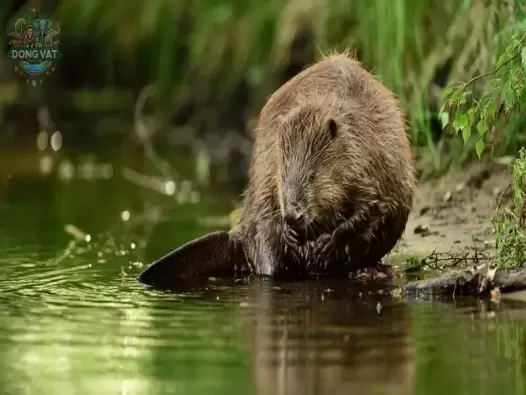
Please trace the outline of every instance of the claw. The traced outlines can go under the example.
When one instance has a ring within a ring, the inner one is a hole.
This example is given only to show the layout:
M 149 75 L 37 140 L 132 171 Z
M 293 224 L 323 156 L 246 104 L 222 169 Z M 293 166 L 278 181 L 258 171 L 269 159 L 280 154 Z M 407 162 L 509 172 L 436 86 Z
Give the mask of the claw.
M 299 235 L 295 230 L 288 226 L 285 226 L 282 234 L 283 240 L 286 247 L 295 247 L 299 246 L 300 243 L 300 239 Z

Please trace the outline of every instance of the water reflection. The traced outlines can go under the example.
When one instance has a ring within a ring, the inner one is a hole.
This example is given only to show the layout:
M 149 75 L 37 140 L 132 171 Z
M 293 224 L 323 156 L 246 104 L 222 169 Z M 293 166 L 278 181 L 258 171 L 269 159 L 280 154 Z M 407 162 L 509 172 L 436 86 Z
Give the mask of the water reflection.
M 356 287 L 344 282 L 328 284 L 317 283 L 288 286 L 280 290 L 273 289 L 268 283 L 250 290 L 250 299 L 255 305 L 252 310 L 254 315 L 252 326 L 253 338 L 253 373 L 260 394 L 346 394 L 350 393 L 371 394 L 387 393 L 392 394 L 410 393 L 413 386 L 414 374 L 414 364 L 410 317 L 406 305 L 388 298 L 360 296 Z
M 508 318 L 503 312 L 521 312 L 519 305 L 505 306 L 491 315 L 479 309 L 480 303 L 468 300 L 456 310 L 449 305 L 413 301 L 409 303 L 384 295 L 368 294 L 348 282 L 280 284 L 257 280 L 242 284 L 224 280 L 208 280 L 182 292 L 157 292 L 138 285 L 131 274 L 122 277 L 115 267 L 122 263 L 118 258 L 103 264 L 96 264 L 89 253 L 62 262 L 60 268 L 49 265 L 18 266 L 24 254 L 18 250 L 2 267 L 13 266 L 0 285 L 0 368 L 4 375 L 3 393 L 134 394 L 169 394 L 222 393 L 265 394 L 421 394 L 449 392 L 463 394 L 495 393 L 502 388 L 508 393 L 522 393 L 524 382 L 524 326 Z
M 347 281 L 279 284 L 254 279 L 245 283 L 208 278 L 172 293 L 153 291 L 134 281 L 144 263 L 164 254 L 169 249 L 208 231 L 202 218 L 228 212 L 230 206 L 186 199 L 178 205 L 175 197 L 120 180 L 60 183 L 11 179 L 0 188 L 0 362 L 2 393 L 9 394 L 293 394 L 496 394 L 525 394 L 526 339 L 524 303 L 502 301 L 499 306 L 468 299 L 451 303 L 400 300 Z M 145 190 L 156 195 L 152 199 Z

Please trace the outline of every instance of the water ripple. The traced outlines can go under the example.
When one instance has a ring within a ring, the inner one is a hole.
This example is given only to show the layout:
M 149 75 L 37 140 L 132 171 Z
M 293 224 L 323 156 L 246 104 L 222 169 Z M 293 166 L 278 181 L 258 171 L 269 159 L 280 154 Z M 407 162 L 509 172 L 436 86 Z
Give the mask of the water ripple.
M 5 393 L 33 393 L 38 392 L 84 394 L 239 393 L 398 393 L 412 393 L 417 372 L 417 349 L 425 349 L 430 354 L 463 366 L 461 378 L 468 382 L 486 372 L 488 377 L 506 376 L 506 381 L 522 385 L 511 372 L 493 372 L 485 362 L 490 354 L 496 359 L 503 357 L 498 341 L 488 335 L 487 327 L 477 326 L 480 339 L 472 335 L 474 322 L 468 314 L 453 314 L 450 309 L 422 304 L 411 305 L 385 296 L 362 294 L 356 284 L 345 282 L 328 282 L 274 284 L 259 280 L 235 284 L 229 281 L 211 281 L 190 291 L 159 292 L 140 285 L 134 279 L 140 268 L 130 263 L 134 258 L 125 253 L 106 254 L 92 246 L 59 261 L 42 254 L 27 254 L 21 249 L 6 250 L 1 259 L 0 306 L 0 367 L 11 378 L 6 382 Z M 519 346 L 506 351 L 519 353 Z M 456 373 L 444 366 L 450 376 Z M 446 348 L 444 356 L 440 357 L 441 348 Z M 476 359 L 468 361 L 468 354 Z

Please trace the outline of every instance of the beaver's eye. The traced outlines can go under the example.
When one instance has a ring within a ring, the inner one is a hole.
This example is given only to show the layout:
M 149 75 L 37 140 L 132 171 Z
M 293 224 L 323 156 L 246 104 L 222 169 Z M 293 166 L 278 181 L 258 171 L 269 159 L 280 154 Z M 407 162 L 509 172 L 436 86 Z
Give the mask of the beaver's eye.
M 315 174 L 313 173 L 312 172 L 309 176 L 309 182 L 313 182 L 315 178 Z

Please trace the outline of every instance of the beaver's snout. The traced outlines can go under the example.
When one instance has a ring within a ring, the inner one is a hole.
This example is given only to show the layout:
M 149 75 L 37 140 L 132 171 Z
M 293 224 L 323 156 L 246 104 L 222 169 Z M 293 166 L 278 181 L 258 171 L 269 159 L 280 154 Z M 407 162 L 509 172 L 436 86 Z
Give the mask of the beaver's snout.
M 287 225 L 294 229 L 301 228 L 303 227 L 305 218 L 303 213 L 297 210 L 290 210 L 285 213 L 284 219 Z

